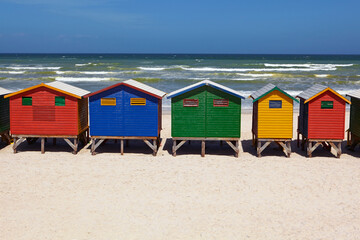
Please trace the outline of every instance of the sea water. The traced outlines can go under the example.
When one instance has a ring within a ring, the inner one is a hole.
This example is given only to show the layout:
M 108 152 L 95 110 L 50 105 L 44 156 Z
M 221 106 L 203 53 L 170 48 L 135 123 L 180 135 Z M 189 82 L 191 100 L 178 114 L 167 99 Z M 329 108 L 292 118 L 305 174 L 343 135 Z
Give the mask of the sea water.
M 168 93 L 191 84 L 204 80 L 210 80 L 234 89 L 247 98 L 252 93 L 268 83 L 273 83 L 294 96 L 312 85 L 317 83 L 329 86 L 343 95 L 347 93 L 360 88 L 360 55 L 267 55 L 207 54 L 0 54 L 0 86 L 14 91 L 29 87 L 43 82 L 62 81 L 91 91 L 95 91 L 119 82 L 129 79 L 134 79 L 159 89 Z M 243 108 L 251 108 L 251 99 L 245 99 Z M 164 99 L 164 107 L 168 109 L 171 101 Z

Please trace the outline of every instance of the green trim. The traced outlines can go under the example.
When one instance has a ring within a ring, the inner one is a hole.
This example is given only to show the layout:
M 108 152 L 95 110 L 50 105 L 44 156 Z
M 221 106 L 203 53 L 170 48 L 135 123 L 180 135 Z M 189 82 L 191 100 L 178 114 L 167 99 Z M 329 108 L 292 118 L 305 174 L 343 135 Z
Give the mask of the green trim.
M 65 97 L 63 96 L 55 96 L 55 106 L 65 106 Z
M 32 97 L 22 97 L 22 105 L 25 106 L 32 106 Z
M 290 98 L 297 102 L 299 102 L 299 100 L 298 100 L 287 93 L 276 86 L 273 89 L 265 93 L 259 97 L 253 100 L 253 102 L 256 102 L 257 101 L 266 95 L 270 93 L 275 90 L 277 90 L 284 94 Z

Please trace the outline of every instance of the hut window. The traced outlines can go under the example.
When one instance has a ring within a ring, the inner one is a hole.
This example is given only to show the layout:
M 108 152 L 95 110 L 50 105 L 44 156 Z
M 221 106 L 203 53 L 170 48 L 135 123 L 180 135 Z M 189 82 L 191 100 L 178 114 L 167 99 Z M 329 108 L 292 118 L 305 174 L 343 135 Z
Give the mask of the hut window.
M 269 108 L 282 108 L 282 100 L 269 100 Z
M 55 106 L 65 106 L 65 97 L 61 96 L 55 96 Z
M 22 97 L 22 105 L 27 106 L 32 106 L 32 97 Z
M 321 109 L 333 109 L 333 101 L 321 101 Z
M 227 99 L 213 99 L 213 106 L 216 107 L 228 107 L 229 105 L 229 100 Z
M 101 98 L 101 105 L 104 106 L 116 106 L 116 98 Z
M 146 99 L 144 98 L 132 98 L 130 99 L 130 103 L 132 106 L 136 106 L 138 105 L 142 106 L 146 105 Z
M 186 107 L 198 107 L 199 105 L 199 100 L 197 99 L 184 99 L 183 102 L 183 106 Z

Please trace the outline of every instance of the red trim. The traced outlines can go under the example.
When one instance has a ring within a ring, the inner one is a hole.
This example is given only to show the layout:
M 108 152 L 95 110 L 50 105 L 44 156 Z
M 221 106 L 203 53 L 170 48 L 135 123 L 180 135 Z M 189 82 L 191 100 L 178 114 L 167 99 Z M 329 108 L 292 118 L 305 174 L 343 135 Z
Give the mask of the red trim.
M 92 93 L 85 95 L 84 98 L 90 97 L 103 92 L 119 86 L 123 85 L 131 88 L 141 92 L 145 93 L 154 97 L 158 99 L 162 99 L 163 98 L 159 96 L 143 90 L 135 87 L 131 85 L 124 83 L 119 83 L 115 84 L 105 88 Z

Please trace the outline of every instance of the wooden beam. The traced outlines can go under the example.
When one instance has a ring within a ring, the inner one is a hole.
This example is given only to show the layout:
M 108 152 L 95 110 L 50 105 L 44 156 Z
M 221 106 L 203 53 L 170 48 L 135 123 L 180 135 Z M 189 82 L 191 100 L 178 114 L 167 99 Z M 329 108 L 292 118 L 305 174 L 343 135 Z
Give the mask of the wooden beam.
M 13 149 L 15 154 L 16 152 L 17 154 L 17 148 L 20 144 L 26 140 L 27 139 L 23 137 L 19 138 L 15 137 L 14 140 Z
M 44 154 L 45 152 L 45 138 L 41 138 L 41 154 Z
M 186 140 L 181 141 L 175 148 L 175 152 L 176 151 L 185 143 L 186 143 Z
M 176 140 L 173 139 L 173 143 L 172 152 L 174 157 L 176 157 Z
M 205 157 L 205 140 L 202 140 L 201 145 L 201 157 Z
M 124 141 L 122 138 L 120 141 L 120 150 L 122 156 L 124 153 Z
M 258 146 L 257 151 L 258 157 L 261 157 L 261 154 L 264 149 L 272 142 L 270 141 L 265 142 L 263 146 L 261 146 L 261 142 L 262 141 L 258 140 Z

